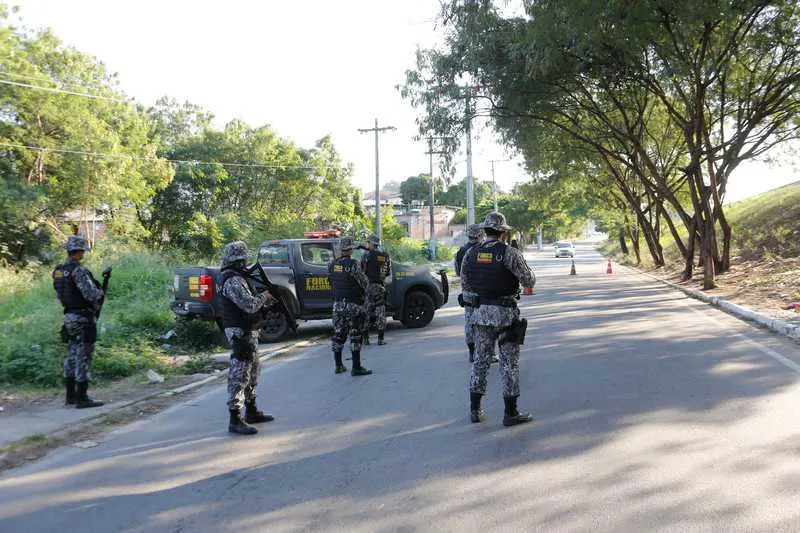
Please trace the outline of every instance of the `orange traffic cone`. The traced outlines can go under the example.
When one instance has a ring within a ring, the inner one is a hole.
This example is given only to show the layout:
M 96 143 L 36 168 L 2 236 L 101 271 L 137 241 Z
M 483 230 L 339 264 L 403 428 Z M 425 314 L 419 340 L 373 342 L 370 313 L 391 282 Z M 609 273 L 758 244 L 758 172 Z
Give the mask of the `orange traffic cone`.
M 576 275 L 576 269 L 574 260 L 573 258 L 571 266 L 570 275 Z
M 613 272 L 611 262 L 611 258 L 608 259 L 607 270 L 607 274 L 613 274 Z

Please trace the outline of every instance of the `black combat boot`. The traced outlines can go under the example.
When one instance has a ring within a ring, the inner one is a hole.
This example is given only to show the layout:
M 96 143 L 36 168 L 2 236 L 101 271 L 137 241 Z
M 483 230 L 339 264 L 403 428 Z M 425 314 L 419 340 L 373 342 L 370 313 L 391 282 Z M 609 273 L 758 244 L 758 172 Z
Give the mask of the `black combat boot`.
M 88 395 L 88 382 L 77 382 L 76 385 L 77 393 L 75 405 L 77 409 L 100 407 L 105 404 L 102 402 L 93 400 Z
M 505 409 L 503 421 L 503 426 L 513 426 L 533 421 L 533 417 L 529 413 L 517 411 L 517 396 L 512 397 L 504 397 Z
M 473 343 L 468 343 L 467 346 L 468 346 L 469 354 L 469 363 L 474 363 L 475 348 L 475 344 Z
M 363 333 L 362 338 L 362 345 L 368 346 L 371 345 L 370 339 L 369 336 L 369 332 L 368 330 Z
M 334 352 L 335 364 L 335 374 L 346 373 L 347 369 L 344 365 L 342 359 L 342 355 L 341 351 L 336 351 L 338 352 Z
M 65 405 L 75 405 L 76 401 L 76 383 L 74 377 L 68 377 L 64 379 L 66 392 L 66 396 Z
M 378 339 L 377 344 L 380 345 L 386 345 L 386 343 L 384 339 L 384 331 L 382 330 L 378 330 Z
M 365 368 L 361 366 L 360 351 L 353 351 L 352 353 L 353 367 L 351 371 L 351 376 L 362 376 L 371 375 L 372 371 Z
M 270 422 L 274 420 L 273 416 L 262 412 L 258 409 L 254 399 L 250 402 L 245 402 L 245 422 L 249 424 L 259 423 Z
M 470 392 L 470 417 L 471 423 L 478 423 L 482 422 L 486 420 L 486 415 L 485 411 L 481 407 L 481 403 L 482 395 L 479 393 Z
M 244 435 L 250 435 L 255 434 L 258 432 L 257 428 L 249 425 L 241 419 L 240 409 L 229 409 L 230 417 L 229 425 L 228 429 L 229 433 Z

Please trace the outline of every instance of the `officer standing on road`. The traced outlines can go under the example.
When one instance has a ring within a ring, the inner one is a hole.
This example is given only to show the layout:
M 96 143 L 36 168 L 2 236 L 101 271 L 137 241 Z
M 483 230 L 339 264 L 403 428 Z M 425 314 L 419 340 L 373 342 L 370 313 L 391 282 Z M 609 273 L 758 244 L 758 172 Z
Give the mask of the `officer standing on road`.
M 228 377 L 228 406 L 230 417 L 228 429 L 230 433 L 248 435 L 257 433 L 257 429 L 249 424 L 268 422 L 275 420 L 273 416 L 259 411 L 256 405 L 256 390 L 261 370 L 259 358 L 257 354 L 259 311 L 275 302 L 274 298 L 266 292 L 258 294 L 246 273 L 246 263 L 249 253 L 246 243 L 242 241 L 234 241 L 226 245 L 223 250 L 222 267 L 217 286 L 221 304 L 221 319 L 225 335 L 232 348 Z M 242 407 L 245 407 L 245 418 L 241 417 Z
M 462 293 L 459 297 L 459 303 L 464 309 L 465 324 L 464 328 L 465 334 L 465 339 L 469 353 L 469 362 L 473 364 L 475 348 L 473 328 L 469 321 L 472 314 L 473 308 L 465 303 L 465 300 L 469 300 L 473 294 L 468 287 L 465 286 L 463 276 L 461 282 Z M 468 240 L 457 252 L 455 258 L 455 275 L 461 277 L 461 269 L 463 260 L 465 255 L 471 248 L 480 243 L 483 237 L 483 232 L 478 224 L 472 224 L 467 227 L 466 232 Z
M 380 239 L 375 235 L 370 235 L 367 240 L 369 250 L 361 257 L 361 268 L 369 280 L 369 285 L 366 292 L 365 305 L 366 316 L 363 339 L 363 345 L 369 345 L 369 330 L 372 325 L 376 326 L 378 338 L 378 345 L 385 345 L 384 336 L 386 325 L 386 289 L 383 281 L 390 275 L 391 267 L 391 262 L 389 254 L 376 248 L 380 245 Z
M 363 304 L 365 292 L 369 284 L 367 277 L 362 271 L 358 262 L 352 259 L 353 241 L 350 237 L 342 237 L 341 242 L 341 256 L 332 262 L 329 266 L 329 272 L 333 293 L 333 322 L 334 334 L 332 340 L 332 348 L 335 360 L 335 374 L 343 373 L 347 370 L 342 361 L 342 349 L 349 335 L 353 366 L 351 372 L 351 376 L 360 376 L 369 375 L 373 372 L 361 366 L 361 357 L 360 353 L 365 316 Z
M 78 236 L 70 236 L 65 245 L 69 260 L 53 269 L 52 277 L 57 296 L 64 309 L 62 336 L 63 340 L 68 343 L 68 354 L 64 361 L 64 373 L 66 393 L 66 405 L 74 405 L 77 409 L 103 406 L 103 402 L 93 400 L 87 394 L 90 378 L 90 367 L 93 356 L 97 334 L 96 316 L 104 296 L 102 289 L 89 270 L 81 265 L 85 252 L 90 249 L 85 238 Z M 107 277 L 109 270 L 105 270 L 103 275 Z
M 481 400 L 486 390 L 486 378 L 495 344 L 499 345 L 501 374 L 505 407 L 503 426 L 512 426 L 532 421 L 532 415 L 517 410 L 517 401 L 519 394 L 519 346 L 523 343 L 527 321 L 521 318 L 515 299 L 521 285 L 530 289 L 535 283 L 535 277 L 520 251 L 504 243 L 503 238 L 509 229 L 504 216 L 498 212 L 488 214 L 481 227 L 486 232 L 486 241 L 468 250 L 462 266 L 462 282 L 477 293 L 477 301 L 473 301 L 475 308 L 470 320 L 475 330 L 476 355 L 470 378 L 470 407 L 471 423 L 482 422 L 487 417 L 481 407 Z

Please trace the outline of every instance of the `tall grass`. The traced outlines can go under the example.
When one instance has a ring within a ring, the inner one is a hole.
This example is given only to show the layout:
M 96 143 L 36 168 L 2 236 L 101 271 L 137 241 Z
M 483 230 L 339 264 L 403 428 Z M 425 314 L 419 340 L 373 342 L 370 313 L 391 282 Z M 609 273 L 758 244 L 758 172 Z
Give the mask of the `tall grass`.
M 145 368 L 165 369 L 167 360 L 158 339 L 174 322 L 169 308 L 171 275 L 174 260 L 152 252 L 127 249 L 110 244 L 86 255 L 85 265 L 98 275 L 103 265 L 113 265 L 113 271 L 105 304 L 98 325 L 98 340 L 92 369 L 94 377 L 104 379 L 123 377 Z M 35 270 L 20 272 L 0 268 L 0 306 L 3 317 L 0 327 L 0 382 L 34 384 L 42 387 L 60 383 L 63 359 L 66 353 L 66 345 L 61 342 L 59 333 L 64 313 L 56 298 L 50 275 L 52 267 L 42 267 Z

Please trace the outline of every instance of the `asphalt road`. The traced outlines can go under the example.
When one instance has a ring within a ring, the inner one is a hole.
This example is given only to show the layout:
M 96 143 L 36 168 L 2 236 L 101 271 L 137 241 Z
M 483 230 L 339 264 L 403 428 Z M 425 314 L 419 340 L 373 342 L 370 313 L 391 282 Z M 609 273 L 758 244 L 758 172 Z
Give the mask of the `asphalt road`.
M 428 328 L 412 331 L 394 327 L 386 337 L 390 345 L 366 347 L 363 359 L 376 374 L 362 378 L 333 374 L 332 356 L 326 345 L 266 364 L 259 388 L 261 404 L 278 417 L 255 437 L 228 436 L 224 388 L 219 387 L 149 419 L 115 431 L 95 449 L 61 448 L 44 459 L 0 476 L 0 532 L 219 532 L 346 531 L 369 532 L 419 531 L 668 532 L 800 532 L 800 350 L 796 345 L 755 328 L 624 269 L 606 276 L 604 260 L 587 246 L 578 247 L 577 276 L 569 276 L 569 260 L 537 255 L 537 293 L 521 301 L 530 326 L 522 354 L 520 407 L 533 411 L 536 423 L 504 429 L 498 367 L 492 367 L 485 405 L 490 418 L 482 424 L 468 424 L 467 365 L 459 307 L 442 309 Z

